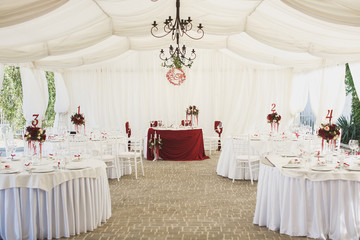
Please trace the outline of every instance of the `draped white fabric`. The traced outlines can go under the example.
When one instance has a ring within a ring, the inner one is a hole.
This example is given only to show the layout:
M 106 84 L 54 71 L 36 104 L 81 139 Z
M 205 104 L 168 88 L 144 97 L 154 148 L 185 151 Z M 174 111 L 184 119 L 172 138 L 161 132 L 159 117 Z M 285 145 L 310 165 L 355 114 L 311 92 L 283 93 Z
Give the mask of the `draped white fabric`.
M 36 70 L 26 67 L 21 67 L 20 70 L 23 89 L 23 113 L 26 120 L 28 124 L 34 119 L 33 114 L 39 114 L 38 120 L 43 120 L 44 118 L 48 103 L 48 90 L 46 78 L 44 71 Z
M 63 78 L 61 74 L 55 71 L 54 76 L 55 84 L 55 88 L 56 92 L 55 99 L 54 109 L 56 113 L 54 124 L 54 129 L 55 131 L 60 129 L 61 128 L 65 129 L 67 126 L 66 115 L 64 115 L 68 112 L 69 106 L 69 98 L 67 88 L 64 82 Z
M 61 74 L 59 73 L 54 73 L 55 85 L 56 93 L 55 100 L 54 109 L 56 113 L 67 113 L 69 108 L 69 98 L 67 88 L 65 84 L 64 80 Z
M 337 118 L 342 114 L 346 97 L 345 86 L 345 66 L 344 65 L 323 69 L 317 70 L 313 72 L 314 76 L 313 78 L 309 78 L 311 82 L 310 93 L 310 100 L 312 111 L 316 118 L 316 126 L 320 126 L 320 123 L 329 122 L 326 118 L 329 110 L 333 109 L 333 117 L 332 122 L 336 122 Z
M 356 1 L 344 0 L 324 0 L 320 3 L 312 1 L 286 0 L 262 0 L 246 1 L 226 0 L 222 1 L 210 0 L 199 1 L 181 0 L 180 18 L 192 17 L 195 27 L 200 21 L 205 27 L 205 37 L 200 41 L 189 40 L 185 37 L 180 40 L 189 47 L 208 49 L 227 49 L 239 56 L 260 63 L 270 63 L 280 66 L 293 67 L 299 71 L 306 69 L 333 65 L 337 63 L 360 62 L 360 42 L 359 5 Z M 0 23 L 0 63 L 17 63 L 32 62 L 39 68 L 53 70 L 95 63 L 123 54 L 129 50 L 152 50 L 167 47 L 171 42 L 170 38 L 158 39 L 150 36 L 150 29 L 153 19 L 160 23 L 170 15 L 175 18 L 175 1 L 166 0 L 158 1 L 128 0 L 118 1 L 98 0 L 90 1 L 86 0 L 68 1 L 31 0 L 24 2 L 7 1 L 0 5 L 1 18 Z
M 190 70 L 185 69 L 188 78 L 180 87 L 171 85 L 165 77 L 166 69 L 161 68 L 159 61 L 146 61 L 155 53 L 149 52 L 133 53 L 123 60 L 108 67 L 67 71 L 63 74 L 69 92 L 71 112 L 75 112 L 77 106 L 81 106 L 81 110 L 87 119 L 87 127 L 117 128 L 123 129 L 125 121 L 129 121 L 133 131 L 144 133 L 150 120 L 162 120 L 168 125 L 172 124 L 179 125 L 181 120 L 185 118 L 185 109 L 190 105 L 195 105 L 200 109 L 199 124 L 206 132 L 212 132 L 214 121 L 219 120 L 223 122 L 225 135 L 237 133 L 250 132 L 257 128 L 267 128 L 266 115 L 270 110 L 272 103 L 276 103 L 278 112 L 282 114 L 284 128 L 290 119 L 289 104 L 292 71 L 288 70 L 274 70 L 247 68 L 233 62 L 230 58 L 216 51 L 200 53 L 196 63 Z
M 339 66 L 324 68 L 302 73 L 296 73 L 294 76 L 290 102 L 291 110 L 291 115 L 294 116 L 299 113 L 305 108 L 308 98 L 308 94 L 310 94 L 310 101 L 312 110 L 317 120 L 316 122 L 316 126 L 320 126 L 320 123 L 327 122 L 326 118 L 328 110 L 333 110 L 333 117 L 332 122 L 335 122 L 342 114 L 346 98 L 345 85 L 345 65 L 339 65 Z
M 329 2 L 331 1 L 323 1 L 301 0 L 281 0 L 285 3 L 296 9 L 301 11 L 306 14 L 308 14 L 313 17 L 314 17 L 339 24 L 358 26 L 360 26 L 360 4 L 358 1 L 344 0 L 333 0 L 331 5 Z

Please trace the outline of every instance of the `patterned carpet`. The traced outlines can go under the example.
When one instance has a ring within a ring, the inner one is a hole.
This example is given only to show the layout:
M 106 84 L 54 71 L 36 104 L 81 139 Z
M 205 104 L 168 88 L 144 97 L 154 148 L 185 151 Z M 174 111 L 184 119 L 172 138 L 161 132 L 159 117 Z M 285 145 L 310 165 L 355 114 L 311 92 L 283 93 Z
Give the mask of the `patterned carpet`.
M 72 239 L 184 239 L 288 239 L 307 239 L 303 237 L 291 237 L 252 224 L 256 198 L 257 182 L 251 185 L 250 181 L 236 181 L 233 185 L 231 180 L 217 175 L 216 170 L 219 153 L 214 153 L 210 159 L 199 161 L 158 161 L 154 162 L 145 160 L 145 177 L 141 176 L 136 180 L 134 174 L 121 177 L 121 181 L 109 180 L 112 199 L 112 217 L 105 223 L 92 232 L 82 234 L 72 237 Z

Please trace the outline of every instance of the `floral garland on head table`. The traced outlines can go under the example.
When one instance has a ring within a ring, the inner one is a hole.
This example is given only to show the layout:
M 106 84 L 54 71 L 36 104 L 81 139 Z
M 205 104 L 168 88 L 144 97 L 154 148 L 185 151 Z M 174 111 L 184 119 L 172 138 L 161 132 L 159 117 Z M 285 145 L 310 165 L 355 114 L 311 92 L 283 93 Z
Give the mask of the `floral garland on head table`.
M 335 124 L 328 123 L 326 124 L 321 124 L 321 126 L 318 131 L 318 136 L 322 138 L 322 149 L 323 151 L 323 146 L 324 140 L 329 144 L 334 146 L 335 147 L 336 142 L 335 140 L 339 138 L 340 134 L 340 128 Z
M 79 132 L 78 127 L 79 126 L 84 125 L 84 134 L 85 132 L 85 117 L 80 112 L 80 105 L 78 108 L 78 113 L 73 114 L 71 117 L 71 121 L 75 126 L 76 131 L 77 133 Z
M 281 114 L 280 116 L 277 112 L 273 112 L 273 113 L 267 115 L 267 122 L 271 124 L 271 130 L 272 132 L 275 126 L 276 126 L 278 132 L 279 124 L 279 123 L 281 119 Z
M 160 150 L 163 143 L 162 142 L 162 138 L 161 140 L 160 135 L 156 135 L 156 131 L 154 136 L 153 138 L 151 134 L 148 144 L 149 142 L 149 148 L 153 150 L 154 152 L 154 159 L 153 161 L 157 160 L 159 157 L 159 148 Z
M 186 120 L 188 120 L 188 116 L 192 117 L 191 118 L 191 123 L 192 125 L 193 119 L 192 120 L 194 114 L 194 117 L 195 115 L 197 122 L 197 126 L 198 124 L 198 120 L 199 110 L 195 105 L 191 106 L 191 104 L 186 110 Z

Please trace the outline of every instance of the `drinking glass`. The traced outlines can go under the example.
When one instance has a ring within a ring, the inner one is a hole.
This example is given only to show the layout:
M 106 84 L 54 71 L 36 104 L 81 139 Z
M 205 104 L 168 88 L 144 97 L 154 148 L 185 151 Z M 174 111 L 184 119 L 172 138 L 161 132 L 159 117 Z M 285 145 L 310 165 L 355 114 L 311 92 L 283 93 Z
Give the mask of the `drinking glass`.
M 355 150 L 358 150 L 359 146 L 358 140 L 349 140 L 349 146 L 351 150 L 351 154 L 353 155 L 355 154 Z

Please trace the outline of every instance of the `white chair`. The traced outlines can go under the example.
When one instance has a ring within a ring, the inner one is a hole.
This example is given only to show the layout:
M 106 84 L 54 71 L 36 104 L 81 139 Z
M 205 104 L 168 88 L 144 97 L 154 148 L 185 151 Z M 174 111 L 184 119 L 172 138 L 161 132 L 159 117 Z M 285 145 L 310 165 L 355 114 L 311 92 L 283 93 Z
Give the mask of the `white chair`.
M 120 168 L 118 158 L 118 148 L 117 139 L 105 139 L 107 140 L 102 140 L 100 144 L 100 153 L 99 157 L 101 161 L 102 161 L 106 164 L 109 171 L 114 170 L 118 181 L 120 180 Z
M 233 177 L 233 183 L 234 183 L 237 170 L 240 169 L 248 170 L 250 176 L 251 184 L 253 184 L 253 175 L 259 168 L 260 157 L 261 156 L 252 154 L 248 135 L 243 135 L 239 136 L 236 136 L 232 137 L 232 141 L 234 154 L 234 163 L 233 170 L 234 168 Z M 245 172 L 244 171 L 244 176 L 245 176 Z
M 120 158 L 123 169 L 129 167 L 131 170 L 132 166 L 134 166 L 135 174 L 136 179 L 137 179 L 137 175 L 138 163 L 140 163 L 142 171 L 142 175 L 144 176 L 144 171 L 142 155 L 143 147 L 143 138 L 139 138 L 132 142 L 132 146 L 131 151 L 127 152 L 126 151 L 117 153 L 119 158 Z
M 83 137 L 74 135 L 75 136 L 68 136 L 66 140 L 68 155 L 72 156 L 77 155 L 83 155 L 87 153 L 88 151 L 87 144 L 88 146 L 88 140 Z
M 218 143 L 219 137 L 214 136 L 210 136 L 208 137 L 204 137 L 204 146 L 205 150 L 209 150 L 211 156 L 213 150 L 215 150 L 216 151 L 218 147 Z

